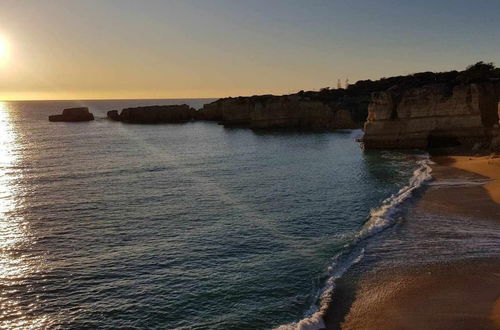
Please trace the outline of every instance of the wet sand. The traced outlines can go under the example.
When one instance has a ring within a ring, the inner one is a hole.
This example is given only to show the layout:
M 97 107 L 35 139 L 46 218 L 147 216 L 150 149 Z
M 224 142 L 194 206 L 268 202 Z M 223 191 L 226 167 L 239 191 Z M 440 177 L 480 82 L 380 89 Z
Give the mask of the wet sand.
M 332 303 L 324 318 L 328 329 L 500 329 L 500 258 L 476 259 L 467 259 L 460 261 L 429 264 L 417 267 L 396 267 L 363 272 L 351 277 L 347 276 L 338 281 Z M 500 159 L 489 157 L 460 157 L 439 157 L 434 159 L 433 174 L 434 181 L 416 204 L 416 212 L 429 212 L 442 215 L 457 214 L 481 221 L 500 221 L 500 204 L 496 201 Z M 460 184 L 460 182 L 477 182 L 478 184 Z
M 478 156 L 474 157 L 470 156 L 459 156 L 437 157 L 433 159 L 439 164 L 450 166 L 459 169 L 478 174 L 490 179 L 491 181 L 485 184 L 484 187 L 488 192 L 492 200 L 500 204 L 500 156 L 491 156 Z
M 496 189 L 500 180 L 494 178 L 500 174 L 500 159 L 497 158 L 490 162 L 488 159 L 481 157 L 477 158 L 461 156 L 453 157 L 439 157 L 433 158 L 434 163 L 432 175 L 435 181 L 431 185 L 417 205 L 417 208 L 427 211 L 444 214 L 457 214 L 482 219 L 488 219 L 500 221 L 500 202 L 493 200 L 493 195 L 497 193 Z M 462 182 L 477 182 L 477 185 L 446 185 L 446 183 L 455 182 Z M 480 171 L 484 173 L 488 173 L 490 177 L 479 174 Z M 471 158 L 471 162 L 463 158 Z M 458 163 L 453 159 L 461 159 Z M 475 171 L 464 170 L 468 168 Z M 442 187 L 439 183 L 443 183 Z
M 342 329 L 495 329 L 495 321 L 498 322 L 498 312 L 495 308 L 500 290 L 500 262 L 493 260 L 477 260 L 460 263 L 454 263 L 447 265 L 430 265 L 417 269 L 408 269 L 403 271 L 399 269 L 390 269 L 362 278 L 358 285 L 356 297 L 342 325 Z

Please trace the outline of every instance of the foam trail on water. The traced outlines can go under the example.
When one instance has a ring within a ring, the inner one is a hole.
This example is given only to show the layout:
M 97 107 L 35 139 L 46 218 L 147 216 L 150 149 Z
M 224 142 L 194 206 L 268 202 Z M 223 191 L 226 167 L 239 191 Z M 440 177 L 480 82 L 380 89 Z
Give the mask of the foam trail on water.
M 460 187 L 477 186 L 482 186 L 494 180 L 490 179 L 476 179 L 472 180 L 468 179 L 441 179 L 437 182 L 433 182 L 428 185 L 438 188 Z
M 433 177 L 431 175 L 432 169 L 429 165 L 433 163 L 426 154 L 424 158 L 417 161 L 418 168 L 413 172 L 413 176 L 409 179 L 409 184 L 402 188 L 395 194 L 383 201 L 382 205 L 379 207 L 371 210 L 370 216 L 363 226 L 357 236 L 358 239 L 363 239 L 371 236 L 383 230 L 394 223 L 396 221 L 395 216 L 398 211 L 398 206 L 410 197 L 411 197 L 413 192 Z
M 330 276 L 322 290 L 318 294 L 320 302 L 319 309 L 317 306 L 313 306 L 308 313 L 309 316 L 297 322 L 281 326 L 275 329 L 278 330 L 317 330 L 325 328 L 325 324 L 323 319 L 323 315 L 329 305 L 334 288 L 335 280 L 339 278 L 353 265 L 359 262 L 363 257 L 364 253 L 364 249 L 362 249 L 356 253 L 351 253 L 348 258 L 348 259 L 343 262 L 334 263 L 329 269 L 330 273 Z M 339 254 L 336 259 L 340 258 Z
M 430 166 L 432 162 L 427 154 L 419 157 L 422 159 L 417 160 L 417 167 L 414 172 L 407 185 L 402 188 L 397 192 L 382 202 L 382 205 L 377 208 L 371 210 L 370 215 L 360 230 L 356 235 L 354 241 L 347 247 L 350 251 L 346 255 L 338 254 L 329 270 L 329 277 L 323 289 L 318 294 L 319 302 L 319 307 L 313 306 L 307 314 L 308 316 L 300 321 L 285 325 L 279 326 L 276 330 L 290 330 L 294 329 L 303 330 L 317 330 L 325 328 L 325 324 L 323 319 L 323 315 L 329 305 L 335 284 L 335 280 L 339 278 L 352 266 L 360 261 L 363 257 L 364 253 L 364 249 L 356 249 L 356 245 L 362 240 L 372 236 L 382 231 L 396 222 L 396 216 L 399 210 L 398 206 L 412 196 L 413 192 L 431 179 L 432 168 Z M 344 261 L 340 261 L 341 257 L 345 257 Z

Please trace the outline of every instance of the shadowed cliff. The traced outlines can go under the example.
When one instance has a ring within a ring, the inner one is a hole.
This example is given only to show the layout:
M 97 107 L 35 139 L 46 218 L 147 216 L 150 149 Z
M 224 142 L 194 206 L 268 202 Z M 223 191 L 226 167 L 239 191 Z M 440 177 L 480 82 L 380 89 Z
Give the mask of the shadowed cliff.
M 423 72 L 410 75 L 384 78 L 375 81 L 369 80 L 363 80 L 349 86 L 345 89 L 336 89 L 324 88 L 319 91 L 301 91 L 295 94 L 279 96 L 269 95 L 252 96 L 248 97 L 224 98 L 206 105 L 196 113 L 196 119 L 217 121 L 225 125 L 247 126 L 253 128 L 289 128 L 319 130 L 325 130 L 341 128 L 353 128 L 362 127 L 368 116 L 368 110 L 371 103 L 378 98 L 376 94 L 390 90 L 395 99 L 400 98 L 406 91 L 419 88 L 433 86 L 440 89 L 440 93 L 445 96 L 451 95 L 455 87 L 495 81 L 500 79 L 500 69 L 489 63 L 479 62 L 463 71 L 437 72 Z M 394 117 L 397 112 L 391 111 Z M 491 115 L 492 120 L 496 119 Z
M 365 133 L 363 139 L 364 147 L 368 149 L 389 148 L 418 148 L 422 149 L 460 147 L 464 147 L 476 149 L 496 149 L 500 146 L 499 115 L 500 78 L 499 69 L 490 64 L 480 62 L 461 72 L 454 73 L 456 78 L 422 85 L 396 85 L 385 91 L 373 93 L 368 109 L 368 117 L 364 127 Z

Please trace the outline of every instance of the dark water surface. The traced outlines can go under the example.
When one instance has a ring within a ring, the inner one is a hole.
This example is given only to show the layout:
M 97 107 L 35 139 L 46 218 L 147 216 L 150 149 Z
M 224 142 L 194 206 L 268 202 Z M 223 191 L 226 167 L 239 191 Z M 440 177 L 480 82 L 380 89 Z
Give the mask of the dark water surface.
M 180 103 L 157 101 L 0 102 L 0 326 L 5 327 L 119 328 L 252 329 L 272 328 L 297 321 L 312 313 L 318 304 L 318 295 L 341 265 L 335 257 L 351 249 L 362 231 L 375 233 L 386 225 L 375 221 L 372 226 L 363 226 L 371 211 L 409 182 L 417 165 L 414 157 L 397 153 L 363 153 L 355 141 L 360 131 L 343 131 L 335 133 L 254 132 L 247 129 L 227 129 L 217 124 L 200 122 L 177 125 L 130 125 L 104 120 L 105 111 L 135 105 Z M 69 106 L 89 106 L 96 116 L 96 121 L 85 123 L 49 123 L 47 117 Z M 186 100 L 197 108 L 207 100 Z

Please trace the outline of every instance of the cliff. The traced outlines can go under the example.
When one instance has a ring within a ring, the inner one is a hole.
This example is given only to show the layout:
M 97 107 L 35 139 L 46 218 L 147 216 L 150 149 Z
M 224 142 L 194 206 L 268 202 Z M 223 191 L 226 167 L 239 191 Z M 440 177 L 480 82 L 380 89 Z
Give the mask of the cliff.
M 341 128 L 359 128 L 361 125 L 353 120 L 349 111 L 341 109 L 336 109 L 322 102 L 297 95 L 288 95 L 282 96 L 265 95 L 261 96 L 230 98 L 222 99 L 206 105 L 198 112 L 197 117 L 198 119 L 218 121 L 227 126 L 243 126 L 258 129 L 281 128 L 320 131 Z
M 62 115 L 53 115 L 49 116 L 49 121 L 54 122 L 75 122 L 90 121 L 94 120 L 94 115 L 88 111 L 90 110 L 86 107 L 79 107 L 77 108 L 70 108 L 64 109 Z
M 500 132 L 498 128 L 498 95 L 500 95 L 500 70 L 491 63 L 479 62 L 462 71 L 435 72 L 424 72 L 403 76 L 384 78 L 375 81 L 367 80 L 359 81 L 344 88 L 331 89 L 327 87 L 317 91 L 301 91 L 295 94 L 279 96 L 265 95 L 246 97 L 224 98 L 205 105 L 198 112 L 186 105 L 154 106 L 123 109 L 121 113 L 116 110 L 108 111 L 108 119 L 130 123 L 175 123 L 196 120 L 216 121 L 227 126 L 240 126 L 257 129 L 280 128 L 319 131 L 360 128 L 364 122 L 365 134 L 363 140 L 365 148 L 427 148 L 460 145 L 488 144 L 500 146 Z
M 218 121 L 225 125 L 240 125 L 255 128 L 288 128 L 318 130 L 326 130 L 338 128 L 352 128 L 361 127 L 368 117 L 368 110 L 369 104 L 373 109 L 378 101 L 382 110 L 385 102 L 399 103 L 402 93 L 412 90 L 421 89 L 425 90 L 432 86 L 441 90 L 436 92 L 435 97 L 449 95 L 456 86 L 467 86 L 473 84 L 482 84 L 489 81 L 500 80 L 500 68 L 496 68 L 492 63 L 478 62 L 462 71 L 436 72 L 422 72 L 404 76 L 398 76 L 374 80 L 361 80 L 344 88 L 331 89 L 327 86 L 318 91 L 301 91 L 295 94 L 280 96 L 267 95 L 221 99 L 215 102 L 205 105 L 196 115 L 196 119 Z M 415 136 L 413 142 L 407 141 L 409 146 L 425 144 L 425 138 L 417 130 L 408 135 Z M 418 95 L 414 95 L 414 101 L 421 97 L 431 97 L 428 92 L 423 91 Z M 404 142 L 392 142 L 390 138 L 386 142 L 388 148 L 392 143 L 396 147 Z M 397 127 L 390 127 L 390 129 L 405 130 L 403 123 L 399 123 Z M 423 107 L 429 102 L 438 102 L 423 99 L 419 101 Z M 459 100 L 457 95 L 455 99 L 456 104 L 463 104 L 468 100 Z M 380 95 L 378 100 L 371 98 L 374 93 Z M 367 140 L 369 145 L 371 136 L 369 133 Z M 451 104 L 437 106 L 453 107 Z M 384 93 L 389 93 L 384 102 Z M 419 117 L 426 117 L 422 113 Z M 378 141 L 374 145 L 383 143 Z M 440 127 L 439 122 L 436 127 Z
M 374 93 L 368 108 L 368 117 L 364 127 L 365 133 L 363 139 L 365 149 L 384 148 L 419 148 L 424 149 L 436 147 L 447 147 L 460 145 L 471 146 L 477 143 L 485 145 L 491 143 L 493 136 L 497 135 L 499 117 L 498 110 L 498 104 L 500 92 L 500 83 L 493 81 L 455 85 L 437 84 L 416 88 L 403 89 L 399 88 L 390 89 L 384 92 Z
M 196 110 L 185 104 L 181 105 L 151 106 L 128 108 L 123 109 L 119 115 L 117 110 L 108 111 L 107 115 L 109 119 L 130 123 L 152 124 L 159 123 L 179 123 L 191 121 L 195 118 Z

